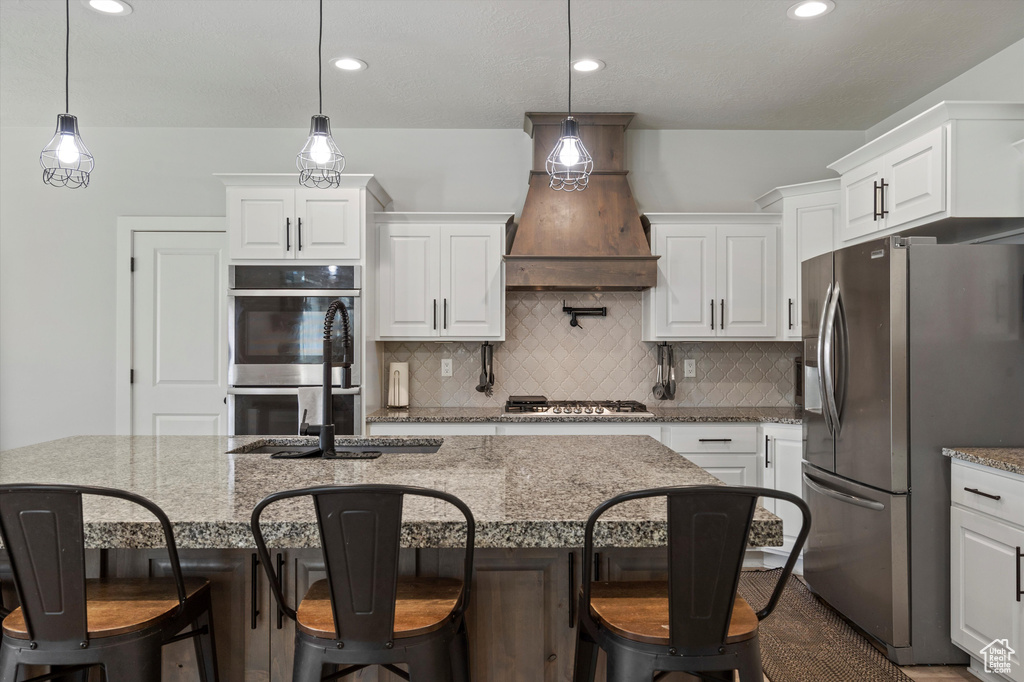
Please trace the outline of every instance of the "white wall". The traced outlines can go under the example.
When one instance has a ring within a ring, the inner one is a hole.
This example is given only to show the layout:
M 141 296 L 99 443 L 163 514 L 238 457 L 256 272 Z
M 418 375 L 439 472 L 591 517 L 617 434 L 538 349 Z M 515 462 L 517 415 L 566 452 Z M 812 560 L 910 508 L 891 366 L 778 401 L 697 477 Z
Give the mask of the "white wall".
M 117 216 L 220 216 L 225 212 L 223 184 L 211 175 L 217 172 L 294 172 L 293 159 L 304 140 L 306 129 L 85 129 L 82 135 L 97 160 L 90 187 L 78 190 L 56 189 L 43 184 L 37 154 L 53 133 L 49 128 L 0 128 L 0 450 L 76 434 L 104 434 L 114 432 L 115 268 L 129 265 L 115 262 L 115 233 Z M 626 138 L 631 184 L 643 211 L 755 211 L 754 198 L 775 186 L 830 177 L 824 166 L 860 145 L 863 131 L 647 131 L 631 131 Z M 484 211 L 520 211 L 526 194 L 532 142 L 521 130 L 335 130 L 336 136 L 348 159 L 348 172 L 375 173 L 395 200 L 395 210 Z
M 866 141 L 872 140 L 944 100 L 1017 101 L 1024 101 L 1024 38 L 928 94 L 868 129 L 865 134 Z

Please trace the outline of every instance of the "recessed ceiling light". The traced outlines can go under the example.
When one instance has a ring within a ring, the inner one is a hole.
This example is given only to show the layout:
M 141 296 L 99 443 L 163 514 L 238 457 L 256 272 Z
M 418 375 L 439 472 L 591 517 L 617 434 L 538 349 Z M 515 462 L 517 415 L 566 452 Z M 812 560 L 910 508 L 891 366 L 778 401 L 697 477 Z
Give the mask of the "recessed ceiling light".
M 585 72 L 591 72 L 601 70 L 607 65 L 603 61 L 595 59 L 581 59 L 573 62 L 573 67 L 576 71 Z
M 97 12 L 108 15 L 113 15 L 126 16 L 132 12 L 132 8 L 128 3 L 123 0 L 82 0 L 84 5 Z
M 805 0 L 790 7 L 787 13 L 789 18 L 798 19 L 808 19 L 818 17 L 826 14 L 832 11 L 835 7 L 833 0 Z
M 344 57 L 333 60 L 333 64 L 339 69 L 349 71 L 358 71 L 367 69 L 368 67 L 367 63 L 361 60 L 349 57 Z

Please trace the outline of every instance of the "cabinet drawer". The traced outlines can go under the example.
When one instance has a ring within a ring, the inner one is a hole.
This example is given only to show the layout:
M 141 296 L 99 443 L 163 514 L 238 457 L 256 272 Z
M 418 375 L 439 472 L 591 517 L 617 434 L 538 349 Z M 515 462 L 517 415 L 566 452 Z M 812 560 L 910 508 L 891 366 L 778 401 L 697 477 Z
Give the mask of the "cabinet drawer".
M 953 503 L 971 509 L 983 512 L 1020 526 L 1024 520 L 1024 479 L 1007 473 L 954 459 L 952 467 L 951 499 Z M 995 500 L 985 495 L 1000 497 Z
M 748 425 L 696 426 L 678 426 L 670 428 L 667 445 L 677 452 L 685 454 L 730 453 L 757 453 L 759 441 L 757 425 Z

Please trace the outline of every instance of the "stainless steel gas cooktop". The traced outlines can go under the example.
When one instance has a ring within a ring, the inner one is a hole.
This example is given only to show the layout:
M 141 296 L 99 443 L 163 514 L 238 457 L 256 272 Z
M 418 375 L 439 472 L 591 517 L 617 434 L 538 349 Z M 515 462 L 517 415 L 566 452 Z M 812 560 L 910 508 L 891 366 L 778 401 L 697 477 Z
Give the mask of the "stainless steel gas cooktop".
M 510 396 L 505 405 L 504 413 L 509 414 L 521 414 L 533 416 L 585 416 L 608 417 L 624 416 L 649 417 L 653 416 L 644 404 L 636 401 L 590 400 L 551 401 L 542 396 Z

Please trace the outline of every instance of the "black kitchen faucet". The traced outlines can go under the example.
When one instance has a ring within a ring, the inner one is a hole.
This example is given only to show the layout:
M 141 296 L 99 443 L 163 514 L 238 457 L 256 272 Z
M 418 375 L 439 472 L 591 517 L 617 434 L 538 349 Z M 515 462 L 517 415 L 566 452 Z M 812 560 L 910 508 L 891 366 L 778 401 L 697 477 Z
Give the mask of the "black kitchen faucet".
M 300 435 L 319 435 L 320 457 L 335 457 L 335 426 L 333 422 L 332 377 L 333 357 L 332 333 L 335 314 L 340 313 L 342 319 L 343 355 L 340 365 L 342 369 L 342 388 L 351 388 L 351 363 L 353 342 L 349 314 L 342 300 L 335 300 L 329 305 L 324 322 L 323 351 L 323 401 L 322 425 L 311 425 L 303 421 L 300 427 Z M 310 456 L 316 456 L 315 452 Z

